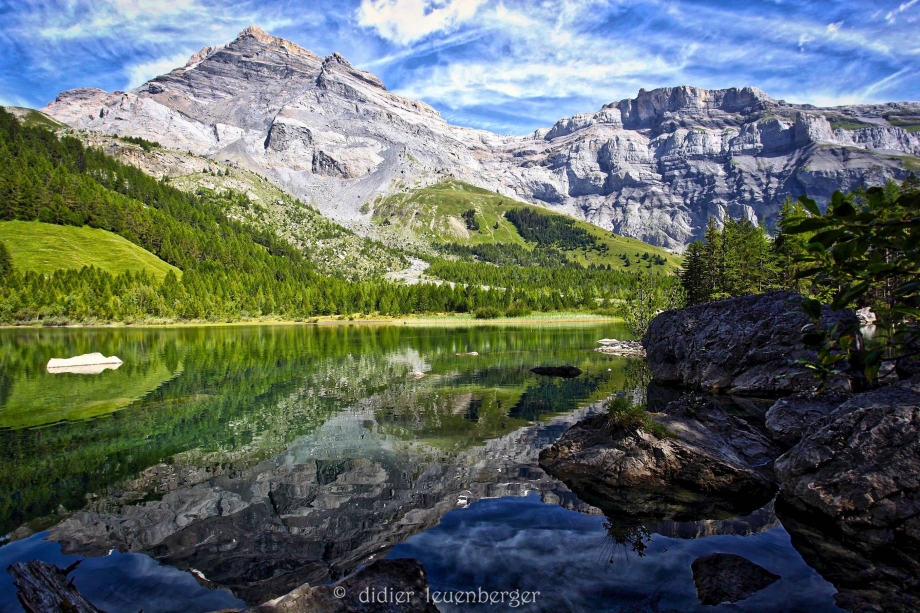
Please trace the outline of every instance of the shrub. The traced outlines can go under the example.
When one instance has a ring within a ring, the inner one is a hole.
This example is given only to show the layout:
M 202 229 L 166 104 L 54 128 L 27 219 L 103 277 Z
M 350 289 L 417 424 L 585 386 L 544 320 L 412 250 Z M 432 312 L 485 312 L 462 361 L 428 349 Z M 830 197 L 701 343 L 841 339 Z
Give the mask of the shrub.
M 480 307 L 474 311 L 474 319 L 494 319 L 499 317 L 502 315 L 501 311 L 493 307 Z
M 611 423 L 621 429 L 629 431 L 646 430 L 658 438 L 674 437 L 674 435 L 663 426 L 655 422 L 645 407 L 634 404 L 625 398 L 611 398 L 607 403 L 607 411 Z

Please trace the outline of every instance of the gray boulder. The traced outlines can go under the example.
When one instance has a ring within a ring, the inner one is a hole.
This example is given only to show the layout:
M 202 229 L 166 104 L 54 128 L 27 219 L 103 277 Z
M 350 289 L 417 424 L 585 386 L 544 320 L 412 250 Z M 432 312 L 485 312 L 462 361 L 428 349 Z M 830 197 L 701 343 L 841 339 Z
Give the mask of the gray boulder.
M 791 447 L 797 443 L 805 434 L 810 426 L 833 411 L 848 399 L 848 395 L 837 393 L 827 393 L 819 394 L 810 391 L 801 392 L 779 400 L 767 411 L 765 418 L 765 425 L 774 441 L 782 445 Z
M 642 517 L 688 521 L 749 513 L 764 505 L 775 492 L 771 464 L 778 451 L 774 445 L 744 421 L 729 414 L 712 402 L 699 398 L 687 398 L 668 404 L 660 414 L 652 414 L 653 422 L 665 430 L 655 433 L 642 426 L 624 427 L 603 413 L 574 425 L 554 444 L 540 453 L 540 465 L 550 474 L 560 479 L 582 499 L 606 512 L 623 512 Z
M 773 573 L 741 556 L 724 553 L 714 553 L 697 558 L 691 566 L 698 597 L 703 605 L 716 605 L 742 601 L 779 580 L 781 576 Z
M 643 340 L 654 382 L 677 385 L 705 391 L 755 396 L 788 394 L 813 389 L 816 380 L 794 361 L 813 357 L 813 353 L 803 348 L 802 329 L 810 321 L 801 309 L 802 295 L 780 291 L 766 294 L 729 299 L 662 313 L 653 320 Z M 821 321 L 858 326 L 858 318 L 850 311 L 831 312 L 827 310 Z M 844 392 L 849 388 L 845 380 L 839 380 L 832 383 L 833 388 Z
M 874 547 L 903 543 L 920 546 L 920 377 L 854 396 L 831 413 L 814 424 L 803 439 L 776 461 L 776 471 L 781 483 L 784 497 L 796 508 L 814 511 L 833 519 L 842 533 Z

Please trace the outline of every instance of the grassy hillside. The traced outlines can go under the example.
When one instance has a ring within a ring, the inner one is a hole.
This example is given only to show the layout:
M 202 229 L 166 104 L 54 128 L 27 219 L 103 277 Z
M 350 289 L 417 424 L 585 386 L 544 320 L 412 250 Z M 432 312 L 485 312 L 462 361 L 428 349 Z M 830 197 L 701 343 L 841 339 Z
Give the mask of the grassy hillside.
M 28 108 L 9 106 L 4 109 L 19 119 L 24 126 L 33 127 L 40 127 L 52 130 L 60 128 L 66 128 L 66 125 L 37 110 Z
M 121 237 L 105 230 L 87 227 L 62 226 L 37 222 L 7 221 L 0 223 L 0 239 L 10 250 L 15 268 L 22 272 L 30 271 L 49 275 L 59 269 L 79 269 L 85 266 L 94 266 L 116 275 L 128 271 L 147 271 L 161 281 L 169 270 L 181 277 L 181 270 L 168 264 L 149 252 Z
M 218 194 L 231 205 L 227 213 L 233 218 L 243 220 L 255 227 L 270 231 L 301 250 L 304 254 L 322 273 L 342 276 L 351 280 L 378 278 L 389 272 L 401 270 L 408 266 L 408 262 L 400 252 L 375 241 L 358 235 L 323 216 L 319 211 L 297 200 L 257 174 L 238 168 L 199 158 L 195 162 L 205 165 L 201 170 L 170 176 L 170 184 L 187 193 Z M 193 157 L 171 151 L 169 155 Z
M 613 268 L 639 270 L 652 267 L 649 262 L 656 256 L 666 261 L 653 267 L 660 271 L 671 271 L 679 266 L 681 259 L 673 254 L 635 239 L 620 236 L 595 225 L 512 199 L 459 181 L 449 180 L 429 187 L 402 194 L 397 194 L 376 203 L 374 210 L 374 219 L 383 233 L 410 234 L 424 243 L 435 245 L 454 243 L 471 246 L 487 244 L 514 244 L 531 251 L 537 246 L 537 242 L 525 240 L 515 225 L 507 217 L 508 211 L 516 209 L 528 209 L 541 216 L 572 221 L 571 227 L 583 238 L 584 246 L 575 248 L 561 244 L 557 247 L 568 259 L 584 265 L 609 265 Z

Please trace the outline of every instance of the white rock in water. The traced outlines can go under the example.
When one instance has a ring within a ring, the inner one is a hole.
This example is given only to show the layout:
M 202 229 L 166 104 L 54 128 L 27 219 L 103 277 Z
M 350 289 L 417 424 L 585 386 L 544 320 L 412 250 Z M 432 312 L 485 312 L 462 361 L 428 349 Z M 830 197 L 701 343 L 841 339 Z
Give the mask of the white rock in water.
M 856 315 L 859 320 L 861 325 L 864 326 L 872 325 L 876 322 L 877 318 L 876 314 L 872 311 L 870 307 L 864 307 L 856 311 Z
M 123 363 L 121 359 L 116 356 L 107 357 L 98 352 L 67 358 L 54 358 L 50 359 L 46 367 L 48 372 L 55 373 L 97 374 L 109 369 L 116 369 Z
M 412 379 L 420 379 L 424 377 L 425 375 L 426 374 L 420 371 L 415 371 L 408 374 L 407 378 Z

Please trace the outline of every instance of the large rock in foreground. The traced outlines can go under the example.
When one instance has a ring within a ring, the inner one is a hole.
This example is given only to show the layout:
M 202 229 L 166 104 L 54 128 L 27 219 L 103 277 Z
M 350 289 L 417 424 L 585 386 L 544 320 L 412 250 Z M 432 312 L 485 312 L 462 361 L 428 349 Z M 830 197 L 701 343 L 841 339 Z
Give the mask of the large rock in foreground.
M 642 427 L 622 427 L 605 415 L 594 416 L 573 426 L 553 445 L 540 453 L 540 464 L 549 474 L 562 480 L 583 500 L 608 512 L 682 521 L 719 518 L 752 512 L 766 503 L 775 492 L 771 464 L 778 451 L 766 438 L 743 421 L 727 413 L 712 402 L 697 398 L 687 398 L 671 403 L 652 419 L 669 433 L 659 436 Z
M 799 442 L 808 431 L 811 425 L 832 412 L 849 398 L 847 394 L 829 393 L 800 392 L 791 396 L 779 399 L 765 414 L 765 425 L 773 440 L 785 446 L 792 446 Z
M 652 321 L 642 341 L 654 379 L 658 383 L 681 385 L 694 389 L 743 395 L 782 395 L 813 388 L 816 382 L 810 374 L 793 374 L 804 370 L 794 362 L 814 356 L 802 346 L 802 328 L 810 322 L 801 307 L 802 296 L 787 292 L 775 292 L 767 294 L 735 298 L 662 313 Z M 858 320 L 852 311 L 826 312 L 822 321 L 858 325 Z M 843 389 L 846 382 L 838 381 L 835 387 Z
M 902 543 L 920 546 L 920 377 L 852 397 L 834 411 L 811 426 L 806 436 L 776 462 L 776 470 L 782 484 L 783 495 L 791 504 L 804 510 L 812 510 L 834 519 L 842 532 L 873 546 L 884 546 Z

